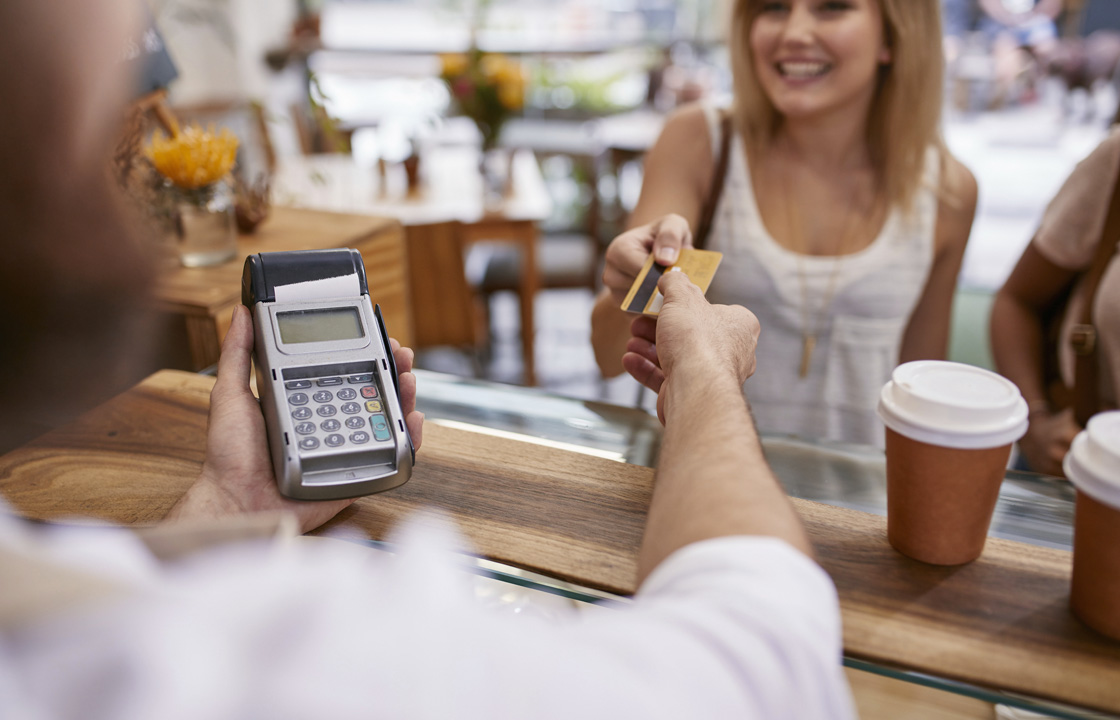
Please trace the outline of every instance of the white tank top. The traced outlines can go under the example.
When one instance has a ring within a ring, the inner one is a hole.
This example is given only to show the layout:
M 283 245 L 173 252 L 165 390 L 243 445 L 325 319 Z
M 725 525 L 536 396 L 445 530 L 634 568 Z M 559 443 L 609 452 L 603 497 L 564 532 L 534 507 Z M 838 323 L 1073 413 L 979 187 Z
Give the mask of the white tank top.
M 878 236 L 868 247 L 839 261 L 835 257 L 801 256 L 777 243 L 764 227 L 751 184 L 742 138 L 733 136 L 724 186 L 705 247 L 724 253 L 722 263 L 706 296 L 712 303 L 744 305 L 758 317 L 761 326 L 755 374 L 743 384 L 760 432 L 883 446 L 885 442 L 883 426 L 876 413 L 879 391 L 898 362 L 902 335 L 925 286 L 933 261 L 938 155 L 932 147 L 927 155 L 925 177 L 910 216 L 892 208 Z M 816 340 L 807 377 L 800 377 L 805 322 L 802 311 L 802 272 L 809 305 L 809 323 L 817 323 Z M 718 109 L 705 106 L 714 153 L 718 157 L 720 133 Z M 831 302 L 822 314 L 821 308 L 831 282 L 835 283 Z

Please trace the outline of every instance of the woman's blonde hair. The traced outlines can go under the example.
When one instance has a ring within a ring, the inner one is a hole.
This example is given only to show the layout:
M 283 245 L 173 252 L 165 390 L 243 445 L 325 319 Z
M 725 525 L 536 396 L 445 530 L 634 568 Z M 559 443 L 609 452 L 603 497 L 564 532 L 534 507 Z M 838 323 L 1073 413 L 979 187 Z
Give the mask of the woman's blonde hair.
M 939 129 L 940 125 L 943 71 L 939 0 L 872 0 L 881 6 L 884 26 L 884 39 L 891 51 L 891 63 L 882 66 L 867 125 L 867 140 L 872 164 L 888 204 L 909 210 L 922 182 L 927 150 L 931 145 L 944 152 Z M 764 0 L 735 0 L 731 27 L 730 50 L 735 96 L 734 114 L 736 123 L 746 139 L 748 153 L 756 157 L 772 139 L 781 122 L 781 116 L 764 92 L 754 70 L 749 40 L 751 26 L 761 11 Z

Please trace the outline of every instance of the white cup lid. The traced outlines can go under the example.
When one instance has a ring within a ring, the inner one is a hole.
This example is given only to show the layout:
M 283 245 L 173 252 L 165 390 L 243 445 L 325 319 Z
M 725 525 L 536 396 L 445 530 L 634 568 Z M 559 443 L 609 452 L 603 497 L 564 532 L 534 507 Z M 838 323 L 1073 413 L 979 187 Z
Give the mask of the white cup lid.
M 887 427 L 914 440 L 940 446 L 965 449 L 974 449 L 998 447 L 1012 443 L 1025 435 L 1028 422 L 1028 407 L 1015 384 L 996 373 L 974 366 L 953 362 L 929 360 L 909 362 L 897 367 L 881 391 L 878 412 Z
M 1063 470 L 1079 491 L 1089 494 L 1097 500 L 1114 508 L 1120 509 L 1120 411 L 1110 411 L 1093 416 L 1089 421 L 1086 428 L 1076 436 L 1063 462 Z

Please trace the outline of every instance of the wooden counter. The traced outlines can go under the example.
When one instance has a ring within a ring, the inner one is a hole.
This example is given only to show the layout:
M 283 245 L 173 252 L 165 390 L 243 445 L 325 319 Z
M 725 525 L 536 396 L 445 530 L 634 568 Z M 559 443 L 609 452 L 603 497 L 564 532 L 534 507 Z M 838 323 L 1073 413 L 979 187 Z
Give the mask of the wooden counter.
M 821 561 L 837 585 L 843 613 L 845 653 L 851 657 L 1079 706 L 1120 713 L 1120 645 L 1089 630 L 1072 616 L 1067 607 L 1071 555 L 1067 552 L 991 538 L 981 560 L 959 568 L 931 567 L 900 556 L 886 543 L 885 518 L 795 499 Z M 482 556 L 595 588 L 626 594 L 635 590 L 636 558 L 652 488 L 653 470 L 543 446 L 428 424 L 411 482 L 389 493 L 359 500 L 326 527 L 354 527 L 379 540 L 395 522 L 420 507 L 437 507 L 455 519 Z M 0 458 L 0 491 L 17 510 L 32 518 L 49 519 L 81 514 L 123 523 L 153 523 L 161 518 L 194 478 L 203 459 L 206 412 L 212 378 L 165 370 L 67 426 Z
M 412 345 L 413 326 L 409 301 L 407 258 L 403 230 L 399 222 L 390 218 L 275 207 L 268 218 L 253 235 L 239 235 L 236 257 L 224 264 L 202 268 L 172 268 L 162 273 L 155 287 L 155 298 L 158 309 L 184 318 L 193 369 L 202 369 L 218 361 L 221 341 L 228 329 L 234 307 L 241 302 L 241 281 L 245 256 L 260 252 L 353 248 L 362 254 L 372 301 L 381 305 L 389 333 L 405 345 Z

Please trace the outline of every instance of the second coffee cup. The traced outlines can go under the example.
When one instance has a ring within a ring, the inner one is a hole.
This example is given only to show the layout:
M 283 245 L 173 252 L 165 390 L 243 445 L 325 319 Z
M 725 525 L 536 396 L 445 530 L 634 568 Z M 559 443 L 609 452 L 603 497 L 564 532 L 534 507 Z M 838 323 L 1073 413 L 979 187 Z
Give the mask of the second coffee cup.
M 1071 606 L 1075 614 L 1091 627 L 1112 638 L 1120 640 L 1120 410 L 1096 415 L 1090 419 L 1085 430 L 1075 438 L 1063 464 L 1066 475 L 1077 488 L 1074 537 L 1073 567 L 1071 585 Z
M 881 392 L 878 411 L 886 426 L 888 540 L 896 550 L 916 560 L 937 565 L 956 565 L 973 561 L 982 553 L 1012 444 L 1026 432 L 1028 408 L 1014 383 L 983 368 L 943 361 L 917 361 L 898 366 Z

